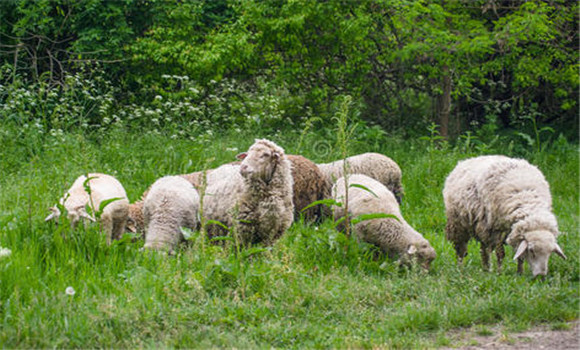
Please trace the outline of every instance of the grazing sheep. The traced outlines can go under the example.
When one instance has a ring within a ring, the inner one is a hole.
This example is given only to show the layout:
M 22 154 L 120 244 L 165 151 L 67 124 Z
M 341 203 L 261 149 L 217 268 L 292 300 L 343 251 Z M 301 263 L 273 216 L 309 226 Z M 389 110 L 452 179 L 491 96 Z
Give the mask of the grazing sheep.
M 401 181 L 402 175 L 401 170 L 397 163 L 388 157 L 377 153 L 364 153 L 359 155 L 353 156 L 346 158 L 348 165 L 349 174 L 362 174 L 372 178 L 378 181 L 387 187 L 395 196 L 400 205 L 403 194 L 403 190 Z M 344 176 L 344 160 L 339 160 L 334 162 L 323 164 L 318 164 L 318 166 L 327 179 L 330 188 L 338 178 Z
M 112 176 L 98 173 L 92 173 L 87 176 L 83 175 L 77 178 L 71 187 L 59 201 L 67 210 L 67 214 L 73 228 L 76 227 L 80 219 L 86 219 L 95 222 L 95 218 L 87 213 L 85 207 L 88 205 L 94 213 L 99 210 L 102 202 L 117 198 L 117 199 L 107 204 L 103 210 L 100 219 L 103 229 L 106 234 L 108 244 L 113 239 L 119 239 L 124 231 L 128 215 L 129 205 L 126 193 L 120 182 Z M 45 222 L 60 217 L 60 210 L 56 206 L 48 208 L 53 212 L 45 218 Z M 90 188 L 90 196 L 85 189 L 85 181 Z
M 460 263 L 467 254 L 467 243 L 473 237 L 481 243 L 482 265 L 489 269 L 489 254 L 495 249 L 499 271 L 504 257 L 504 243 L 511 245 L 516 251 L 514 260 L 518 260 L 518 273 L 523 272 L 523 258 L 527 260 L 534 276 L 547 275 L 549 255 L 554 252 L 566 259 L 562 250 L 556 242 L 556 238 L 559 233 L 556 219 L 552 212 L 552 201 L 548 184 L 539 169 L 522 159 L 515 159 L 502 156 L 481 156 L 460 162 L 447 178 L 443 192 L 447 215 L 446 238 L 453 243 Z
M 292 201 L 293 189 L 293 181 L 291 173 L 291 164 L 284 153 L 283 149 L 269 140 L 262 139 L 256 141 L 249 149 L 247 153 L 239 154 L 238 158 L 244 161 L 240 164 L 227 164 L 213 170 L 208 174 L 207 183 L 203 205 L 203 214 L 207 219 L 219 221 L 229 227 L 237 227 L 240 240 L 243 245 L 260 242 L 271 244 L 282 235 L 292 223 L 294 210 Z M 218 225 L 208 225 L 208 231 L 211 237 L 225 234 Z
M 145 230 L 145 243 L 144 248 L 152 249 L 156 250 L 163 249 L 173 250 L 178 243 L 184 240 L 181 228 L 185 227 L 193 230 L 197 229 L 198 224 L 199 206 L 199 195 L 192 185 L 184 179 L 178 176 L 168 176 L 157 180 L 150 188 L 145 198 L 143 206 L 143 214 Z
M 145 227 L 144 223 L 143 210 L 144 200 L 151 188 L 148 188 L 142 195 L 140 199 L 129 205 L 129 215 L 127 223 L 126 231 L 134 233 L 140 233 L 144 231 Z M 201 185 L 203 178 L 203 171 L 199 171 L 194 173 L 186 174 L 176 175 L 186 180 L 198 190 Z M 213 170 L 211 168 L 205 172 L 208 174 Z
M 408 264 L 417 259 L 425 269 L 429 269 L 431 261 L 436 258 L 436 252 L 426 239 L 406 222 L 400 212 L 399 206 L 393 193 L 385 186 L 376 180 L 361 174 L 353 174 L 348 177 L 348 183 L 362 185 L 372 192 L 358 187 L 348 187 L 348 213 L 352 216 L 380 213 L 395 215 L 398 219 L 390 218 L 379 218 L 362 221 L 353 226 L 354 231 L 361 240 L 376 245 L 390 256 L 394 254 L 398 255 L 400 263 Z M 344 201 L 346 193 L 344 177 L 340 177 L 332 189 L 333 198 L 338 201 Z M 344 207 L 334 206 L 336 217 L 342 217 L 346 216 Z

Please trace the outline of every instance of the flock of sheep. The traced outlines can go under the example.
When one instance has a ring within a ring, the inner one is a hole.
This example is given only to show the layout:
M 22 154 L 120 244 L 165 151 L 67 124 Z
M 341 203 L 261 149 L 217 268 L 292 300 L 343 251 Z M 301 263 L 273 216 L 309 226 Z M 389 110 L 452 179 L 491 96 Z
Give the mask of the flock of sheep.
M 342 205 L 333 205 L 335 219 L 371 214 L 391 214 L 360 221 L 353 225 L 353 231 L 359 239 L 377 246 L 390 256 L 396 256 L 401 264 L 417 263 L 427 269 L 437 255 L 430 243 L 407 223 L 400 213 L 399 206 L 403 193 L 400 167 L 388 157 L 375 153 L 366 153 L 331 163 L 318 165 L 300 155 L 286 155 L 283 149 L 270 140 L 258 139 L 247 151 L 236 156 L 241 161 L 226 164 L 214 169 L 187 174 L 160 178 L 143 194 L 142 199 L 130 205 L 122 184 L 111 175 L 93 174 L 79 177 L 60 200 L 72 225 L 76 226 L 80 220 L 100 221 L 109 243 L 127 231 L 144 233 L 144 248 L 158 250 L 172 250 L 185 239 L 181 228 L 199 229 L 203 217 L 209 238 L 232 235 L 244 246 L 259 243 L 271 245 L 286 232 L 294 220 L 302 216 L 309 221 L 320 220 L 331 214 L 325 205 L 307 206 L 316 201 L 331 198 Z M 534 276 L 547 274 L 549 257 L 553 252 L 567 259 L 555 239 L 559 233 L 556 219 L 552 212 L 549 186 L 541 172 L 527 161 L 500 156 L 482 156 L 461 161 L 447 178 L 443 192 L 447 215 L 446 236 L 454 245 L 459 263 L 467 255 L 467 242 L 473 238 L 480 242 L 483 266 L 489 269 L 489 254 L 495 250 L 500 270 L 504 256 L 504 243 L 514 247 L 519 273 L 523 272 L 523 260 L 527 261 Z M 45 220 L 58 219 L 60 211 L 56 205 Z

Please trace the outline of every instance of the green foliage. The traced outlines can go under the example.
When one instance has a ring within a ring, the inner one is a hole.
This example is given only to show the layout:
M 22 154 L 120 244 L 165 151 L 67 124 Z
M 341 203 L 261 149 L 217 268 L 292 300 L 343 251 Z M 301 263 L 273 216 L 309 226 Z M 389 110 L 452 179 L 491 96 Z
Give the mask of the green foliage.
M 334 113 L 332 105 L 339 96 L 351 95 L 363 120 L 390 132 L 416 138 L 432 121 L 441 124 L 442 137 L 462 135 L 465 131 L 475 132 L 493 116 L 499 129 L 518 128 L 522 117 L 536 111 L 538 130 L 547 124 L 570 139 L 578 139 L 578 112 L 577 98 L 579 85 L 576 41 L 578 4 L 565 1 L 511 1 L 508 7 L 503 1 L 417 1 L 399 0 L 361 1 L 237 1 L 233 0 L 176 2 L 131 0 L 109 2 L 98 0 L 77 2 L 44 0 L 35 2 L 7 1 L 0 3 L 1 65 L 11 64 L 13 79 L 64 85 L 66 78 L 89 66 L 85 79 L 95 72 L 112 82 L 123 104 L 149 108 L 155 104 L 155 96 L 168 97 L 182 111 L 202 105 L 211 106 L 210 110 L 199 107 L 200 112 L 185 112 L 182 119 L 231 125 L 224 115 L 235 114 L 234 120 L 249 119 L 261 126 L 269 118 L 299 125 L 313 117 L 321 118 L 324 124 L 330 124 Z M 220 109 L 222 97 L 231 102 L 216 118 L 213 108 Z M 273 121 L 272 129 L 281 127 Z

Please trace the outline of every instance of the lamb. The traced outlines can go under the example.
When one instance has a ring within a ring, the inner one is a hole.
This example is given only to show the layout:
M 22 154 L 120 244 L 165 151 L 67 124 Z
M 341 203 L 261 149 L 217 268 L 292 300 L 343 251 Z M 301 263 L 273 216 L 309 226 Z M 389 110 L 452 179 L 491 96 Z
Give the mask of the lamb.
M 108 241 L 109 245 L 113 239 L 119 239 L 123 233 L 125 228 L 129 210 L 129 203 L 125 190 L 119 181 L 112 176 L 98 173 L 91 173 L 87 176 L 83 175 L 77 178 L 71 187 L 60 200 L 60 204 L 66 208 L 68 217 L 74 229 L 82 218 L 92 221 L 96 221 L 94 217 L 88 214 L 85 207 L 88 205 L 93 212 L 97 212 L 104 201 L 113 200 L 106 205 L 101 213 L 100 220 Z M 56 219 L 61 215 L 59 208 L 55 206 L 48 209 L 53 212 L 45 218 L 45 221 Z M 90 187 L 90 196 L 85 189 L 85 183 Z
M 403 189 L 401 181 L 402 177 L 402 173 L 400 168 L 397 163 L 390 158 L 381 154 L 375 153 L 365 153 L 346 158 L 348 166 L 348 170 L 350 174 L 362 174 L 372 178 L 378 181 L 387 187 L 395 196 L 400 205 L 403 194 Z M 344 160 L 339 160 L 334 162 L 323 164 L 318 164 L 319 168 L 325 176 L 329 184 L 329 189 L 336 180 L 344 175 Z
M 514 259 L 518 261 L 518 273 L 522 273 L 524 258 L 528 261 L 534 277 L 547 275 L 549 255 L 554 252 L 566 260 L 565 254 L 555 240 L 559 232 L 556 219 L 552 212 L 552 201 L 549 186 L 540 170 L 523 159 L 517 159 L 496 155 L 477 157 L 461 161 L 446 179 L 443 194 L 447 214 L 446 238 L 454 244 L 459 263 L 466 256 L 468 241 L 473 237 L 481 243 L 480 249 L 484 268 L 489 269 L 489 255 L 495 249 L 499 271 L 505 254 L 503 243 L 511 245 L 516 251 Z
M 410 265 L 416 259 L 422 267 L 428 270 L 432 261 L 436 258 L 437 254 L 428 241 L 408 224 L 402 216 L 395 196 L 388 188 L 378 181 L 362 174 L 353 174 L 348 177 L 348 183 L 362 185 L 367 189 L 350 186 L 348 190 L 348 214 L 352 216 L 367 214 L 381 213 L 395 215 L 398 220 L 391 218 L 379 218 L 362 221 L 353 226 L 354 232 L 361 240 L 375 245 L 390 256 L 399 255 L 399 263 Z M 342 201 L 346 198 L 345 180 L 342 176 L 333 187 L 332 192 L 333 198 L 338 201 Z M 346 215 L 344 207 L 333 206 L 336 217 L 342 217 Z
M 207 219 L 219 221 L 229 227 L 236 227 L 240 242 L 244 245 L 261 242 L 265 244 L 271 244 L 287 230 L 293 221 L 294 206 L 292 201 L 293 193 L 293 181 L 291 173 L 291 164 L 281 147 L 266 139 L 257 139 L 246 153 L 238 154 L 241 164 L 226 164 L 210 172 L 207 179 L 206 195 L 203 202 L 203 214 Z M 213 237 L 224 233 L 218 225 L 208 225 L 208 233 Z
M 199 206 L 199 197 L 198 193 L 190 183 L 184 179 L 178 176 L 167 176 L 157 180 L 151 187 L 145 198 L 143 206 L 143 211 L 144 225 L 146 229 L 144 248 L 157 250 L 164 249 L 171 251 L 176 247 L 178 243 L 184 240 L 181 228 L 185 227 L 193 230 L 197 229 L 198 224 Z

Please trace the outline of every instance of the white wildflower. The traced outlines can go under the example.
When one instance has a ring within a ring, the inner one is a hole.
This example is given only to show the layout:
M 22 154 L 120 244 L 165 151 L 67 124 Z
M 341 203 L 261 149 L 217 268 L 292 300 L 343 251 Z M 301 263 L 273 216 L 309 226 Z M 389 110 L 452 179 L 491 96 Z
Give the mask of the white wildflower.
M 76 292 L 73 287 L 70 286 L 66 288 L 65 293 L 70 296 L 76 295 L 75 294 Z
M 6 248 L 4 248 L 0 247 L 0 258 L 2 258 L 10 256 L 12 252 L 11 251 L 10 249 Z

